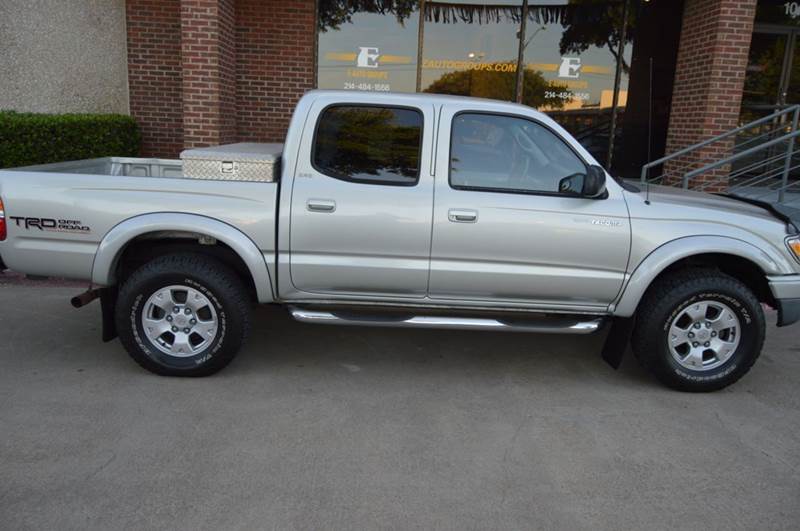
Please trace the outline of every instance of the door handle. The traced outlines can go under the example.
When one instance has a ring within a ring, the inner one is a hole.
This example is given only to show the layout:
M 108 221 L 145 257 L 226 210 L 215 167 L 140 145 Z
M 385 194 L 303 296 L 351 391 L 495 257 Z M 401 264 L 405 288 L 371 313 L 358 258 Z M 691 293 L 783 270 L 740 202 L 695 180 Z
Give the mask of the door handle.
M 336 203 L 332 200 L 311 199 L 307 201 L 307 210 L 314 212 L 320 212 L 331 213 L 336 210 Z
M 450 209 L 448 212 L 448 218 L 451 222 L 464 223 L 476 223 L 478 216 L 478 212 L 474 210 L 454 209 Z

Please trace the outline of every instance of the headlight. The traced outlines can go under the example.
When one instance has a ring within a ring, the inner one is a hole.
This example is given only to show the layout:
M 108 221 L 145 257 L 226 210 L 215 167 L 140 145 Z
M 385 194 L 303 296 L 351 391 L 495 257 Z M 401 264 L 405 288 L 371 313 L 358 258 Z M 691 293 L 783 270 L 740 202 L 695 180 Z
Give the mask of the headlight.
M 798 260 L 800 260 L 800 237 L 793 237 L 788 239 L 787 240 L 787 244 L 790 249 Z

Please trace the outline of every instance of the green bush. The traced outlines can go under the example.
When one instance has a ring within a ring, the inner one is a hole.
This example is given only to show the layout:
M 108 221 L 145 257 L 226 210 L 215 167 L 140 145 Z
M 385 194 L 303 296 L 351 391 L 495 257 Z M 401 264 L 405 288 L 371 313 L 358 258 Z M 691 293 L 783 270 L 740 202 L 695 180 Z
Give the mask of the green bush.
M 137 124 L 130 116 L 113 114 L 54 114 L 20 113 L 12 111 L 0 111 L 0 168 L 4 168 L 108 156 L 137 156 L 140 144 L 140 135 Z

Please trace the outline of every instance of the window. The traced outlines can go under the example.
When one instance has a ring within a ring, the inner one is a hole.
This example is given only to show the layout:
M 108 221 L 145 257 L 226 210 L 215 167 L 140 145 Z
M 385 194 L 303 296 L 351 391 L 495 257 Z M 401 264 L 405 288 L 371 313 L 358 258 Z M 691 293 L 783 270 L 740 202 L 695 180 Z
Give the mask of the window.
M 547 113 L 572 134 L 579 135 L 579 140 L 600 163 L 606 163 L 611 135 L 628 171 L 637 176 L 641 165 L 661 155 L 663 149 L 661 137 L 656 136 L 653 157 L 639 161 L 648 146 L 633 150 L 618 148 L 648 137 L 643 134 L 652 118 L 653 132 L 666 127 L 663 106 L 669 107 L 683 0 L 487 0 L 317 0 L 317 87 L 365 91 L 423 92 L 471 96 L 519 102 Z M 628 104 L 628 79 L 639 94 Z M 638 54 L 632 54 L 634 37 L 645 44 Z M 517 100 L 517 71 L 521 71 L 521 92 Z M 786 0 L 760 0 L 759 4 L 768 1 L 783 4 Z M 525 33 L 520 32 L 523 18 L 527 21 Z M 651 72 L 648 56 L 657 67 Z M 617 81 L 617 63 L 622 67 Z M 660 94 L 667 91 L 666 104 Z M 651 98 L 647 88 L 654 87 Z
M 451 141 L 450 184 L 455 188 L 466 188 L 490 190 L 574 194 L 586 172 L 586 165 L 560 138 L 543 126 L 526 119 L 499 115 L 467 113 L 457 115 L 453 122 Z M 573 177 L 567 189 L 562 181 L 568 177 Z
M 332 106 L 323 111 L 318 123 L 313 151 L 313 165 L 319 171 L 337 179 L 376 184 L 399 185 L 416 185 L 419 174 L 423 119 L 419 111 L 410 109 L 370 106 Z

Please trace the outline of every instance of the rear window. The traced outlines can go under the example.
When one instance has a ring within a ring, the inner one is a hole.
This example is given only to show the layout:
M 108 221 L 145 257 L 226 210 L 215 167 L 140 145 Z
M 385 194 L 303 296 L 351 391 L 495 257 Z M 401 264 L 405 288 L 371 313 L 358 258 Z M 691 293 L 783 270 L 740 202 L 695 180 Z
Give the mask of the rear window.
M 312 158 L 313 165 L 320 172 L 337 179 L 371 184 L 396 185 L 414 185 L 418 181 L 419 173 L 423 120 L 421 111 L 406 108 L 367 106 L 332 106 L 323 111 L 318 123 L 314 143 Z

